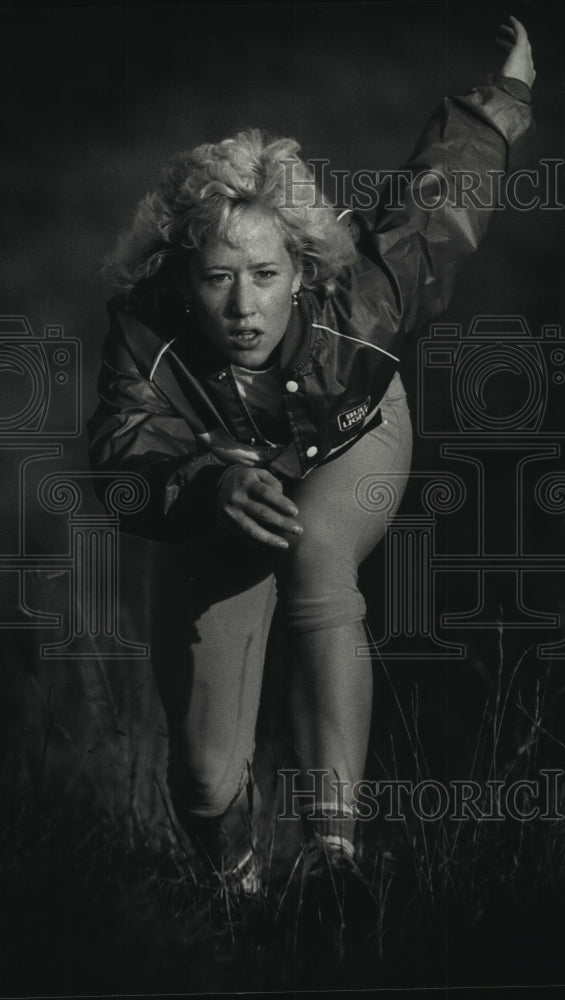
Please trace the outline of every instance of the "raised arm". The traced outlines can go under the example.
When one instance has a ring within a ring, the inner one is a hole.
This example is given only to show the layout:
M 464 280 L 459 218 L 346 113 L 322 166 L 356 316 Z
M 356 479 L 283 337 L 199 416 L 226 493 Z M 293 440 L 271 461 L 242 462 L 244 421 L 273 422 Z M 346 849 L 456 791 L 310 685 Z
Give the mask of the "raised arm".
M 463 262 L 478 246 L 486 231 L 497 196 L 496 180 L 507 170 L 509 149 L 533 127 L 529 87 L 535 78 L 527 32 L 514 17 L 510 25 L 501 27 L 498 43 L 509 51 L 501 73 L 492 84 L 475 89 L 465 96 L 444 100 L 427 125 L 412 156 L 403 170 L 391 172 L 381 185 L 374 227 L 360 225 L 359 250 L 378 264 L 382 275 L 382 286 L 378 290 L 388 314 L 390 330 L 396 331 L 389 344 L 394 354 L 400 351 L 404 334 L 418 328 L 446 307 L 452 291 L 455 277 Z

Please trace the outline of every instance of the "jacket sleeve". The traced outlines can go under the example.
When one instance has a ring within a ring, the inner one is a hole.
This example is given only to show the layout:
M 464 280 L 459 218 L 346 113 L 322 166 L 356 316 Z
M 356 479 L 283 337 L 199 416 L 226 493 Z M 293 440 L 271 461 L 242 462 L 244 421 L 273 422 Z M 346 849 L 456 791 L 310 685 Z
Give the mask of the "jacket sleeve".
M 529 88 L 519 80 L 499 76 L 494 85 L 475 90 L 465 96 L 445 100 L 428 123 L 411 157 L 403 170 L 391 172 L 381 185 L 374 226 L 359 225 L 358 246 L 362 254 L 377 264 L 384 280 L 379 290 L 382 311 L 386 311 L 389 331 L 396 331 L 390 345 L 400 350 L 404 334 L 417 329 L 447 307 L 455 277 L 463 262 L 478 246 L 486 231 L 496 198 L 496 178 L 506 171 L 510 149 L 533 131 Z
M 200 444 L 185 417 L 175 413 L 167 399 L 153 382 L 142 375 L 123 335 L 118 321 L 114 318 L 103 352 L 103 362 L 98 384 L 99 405 L 87 425 L 90 444 L 90 461 L 94 474 L 94 488 L 102 500 L 108 484 L 108 473 L 135 472 L 144 477 L 148 485 L 149 501 L 144 509 L 136 513 L 121 516 L 121 527 L 129 532 L 159 541 L 174 542 L 188 541 L 215 526 L 217 486 L 226 466 Z M 96 478 L 96 471 L 106 474 Z

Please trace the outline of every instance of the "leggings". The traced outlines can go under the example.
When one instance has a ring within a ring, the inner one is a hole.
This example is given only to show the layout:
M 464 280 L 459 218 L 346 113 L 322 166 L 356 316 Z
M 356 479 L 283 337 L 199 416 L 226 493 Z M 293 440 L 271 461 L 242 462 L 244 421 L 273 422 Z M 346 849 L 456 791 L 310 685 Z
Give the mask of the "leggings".
M 236 800 L 242 802 L 252 763 L 266 647 L 273 612 L 278 599 L 288 642 L 287 670 L 295 750 L 303 768 L 326 767 L 352 780 L 362 777 L 370 717 L 371 689 L 365 661 L 355 657 L 355 645 L 366 640 L 363 624 L 366 606 L 357 582 L 359 566 L 381 540 L 405 490 L 411 459 L 412 433 L 405 393 L 398 374 L 393 380 L 381 406 L 383 421 L 340 455 L 313 470 L 302 480 L 285 481 L 285 493 L 295 501 L 304 532 L 290 549 L 279 553 L 218 534 L 186 578 L 186 572 L 168 572 L 164 586 L 159 586 L 152 645 L 154 668 L 169 727 L 169 786 L 176 813 L 189 833 L 198 829 L 198 821 L 226 815 Z M 367 479 L 380 484 L 394 499 L 385 509 L 367 501 Z

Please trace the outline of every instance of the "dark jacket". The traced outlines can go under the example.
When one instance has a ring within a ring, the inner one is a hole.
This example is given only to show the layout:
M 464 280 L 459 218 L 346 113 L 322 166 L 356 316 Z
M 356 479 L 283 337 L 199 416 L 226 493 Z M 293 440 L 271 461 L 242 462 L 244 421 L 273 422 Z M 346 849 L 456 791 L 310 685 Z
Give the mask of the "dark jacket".
M 406 337 L 446 307 L 459 266 L 478 245 L 487 228 L 490 210 L 476 206 L 476 199 L 488 205 L 490 186 L 489 172 L 507 169 L 508 149 L 532 128 L 528 88 L 518 81 L 498 78 L 496 85 L 474 90 L 465 97 L 446 99 L 429 122 L 406 168 L 412 178 L 401 177 L 395 194 L 382 185 L 374 226 L 356 213 L 346 215 L 343 223 L 352 226 L 359 251 L 357 261 L 340 274 L 331 288 L 302 292 L 280 347 L 281 386 L 292 442 L 285 448 L 269 446 L 254 425 L 239 395 L 230 365 L 204 341 L 171 293 L 155 279 L 139 286 L 128 296 L 117 296 L 109 302 L 110 327 L 99 384 L 100 404 L 88 424 L 94 470 L 139 472 L 147 479 L 151 499 L 144 511 L 123 520 L 124 528 L 157 540 L 187 540 L 214 523 L 218 481 L 229 463 L 263 465 L 279 476 L 301 477 L 354 441 L 379 418 L 378 406 L 398 365 Z M 454 206 L 455 172 L 472 170 L 480 181 L 467 208 Z M 442 207 L 426 209 L 442 191 Z M 389 194 L 396 207 L 387 209 Z

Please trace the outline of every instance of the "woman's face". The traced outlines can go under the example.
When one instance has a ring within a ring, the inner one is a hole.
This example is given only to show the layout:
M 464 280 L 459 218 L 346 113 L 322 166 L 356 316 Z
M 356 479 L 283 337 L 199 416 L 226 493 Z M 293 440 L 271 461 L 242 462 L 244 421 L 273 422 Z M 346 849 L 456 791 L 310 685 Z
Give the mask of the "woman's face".
M 285 246 L 282 234 L 273 217 L 260 208 L 249 208 L 232 224 L 229 243 L 221 239 L 209 240 L 204 248 L 191 253 L 185 294 L 204 334 L 228 361 L 250 369 L 264 368 L 285 333 L 292 306 L 292 294 L 299 290 L 300 276 Z

